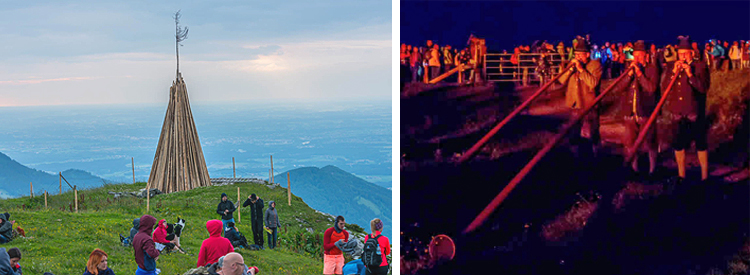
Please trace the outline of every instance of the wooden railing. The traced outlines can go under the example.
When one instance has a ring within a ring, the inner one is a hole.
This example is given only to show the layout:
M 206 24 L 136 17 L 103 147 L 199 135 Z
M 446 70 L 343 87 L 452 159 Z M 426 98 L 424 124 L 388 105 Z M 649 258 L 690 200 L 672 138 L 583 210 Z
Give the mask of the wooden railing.
M 486 81 L 497 82 L 519 82 L 523 84 L 540 83 L 541 81 L 537 74 L 537 63 L 534 62 L 534 58 L 539 59 L 542 53 L 523 53 L 519 54 L 517 64 L 511 63 L 512 53 L 487 53 L 484 58 L 484 68 Z M 565 56 L 558 53 L 548 53 L 551 62 L 549 79 L 559 74 Z

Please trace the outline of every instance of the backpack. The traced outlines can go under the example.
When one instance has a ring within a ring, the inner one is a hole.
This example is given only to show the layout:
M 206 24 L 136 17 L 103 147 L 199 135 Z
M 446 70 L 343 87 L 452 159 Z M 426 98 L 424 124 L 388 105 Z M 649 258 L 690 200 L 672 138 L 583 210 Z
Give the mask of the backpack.
M 362 262 L 367 266 L 374 266 L 376 267 L 382 264 L 381 250 L 377 239 L 382 236 L 379 234 L 378 236 L 372 237 L 365 242 L 362 257 Z

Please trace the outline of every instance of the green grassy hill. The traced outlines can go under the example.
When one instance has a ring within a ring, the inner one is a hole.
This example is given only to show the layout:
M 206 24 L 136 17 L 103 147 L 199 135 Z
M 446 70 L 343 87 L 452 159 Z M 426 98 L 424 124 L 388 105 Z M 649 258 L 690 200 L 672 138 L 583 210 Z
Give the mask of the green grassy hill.
M 41 274 L 48 271 L 57 274 L 82 274 L 89 254 L 96 248 L 102 249 L 109 254 L 109 266 L 118 274 L 131 274 L 137 269 L 132 248 L 120 246 L 118 234 L 127 235 L 132 225 L 132 220 L 146 213 L 146 200 L 128 197 L 116 200 L 106 192 L 134 191 L 145 187 L 145 183 L 108 185 L 95 189 L 79 191 L 79 213 L 70 213 L 70 207 L 74 198 L 72 191 L 48 197 L 49 209 L 44 209 L 44 196 L 0 200 L 0 210 L 9 212 L 13 220 L 26 231 L 26 238 L 18 238 L 0 247 L 19 247 L 24 255 L 21 263 L 26 274 Z M 282 227 L 279 232 L 280 247 L 275 250 L 251 251 L 239 250 L 248 266 L 257 265 L 264 274 L 321 274 L 322 267 L 322 232 L 333 224 L 332 218 L 311 208 L 298 197 L 293 195 L 291 207 L 287 205 L 287 192 L 285 188 L 277 187 L 273 189 L 261 184 L 244 183 L 232 185 L 205 187 L 178 193 L 159 195 L 151 199 L 149 215 L 174 223 L 180 216 L 188 221 L 180 243 L 188 254 L 173 253 L 161 256 L 156 263 L 164 275 L 182 274 L 189 269 L 195 267 L 201 242 L 209 236 L 205 226 L 207 220 L 221 218 L 215 212 L 221 193 L 227 193 L 232 201 L 237 200 L 237 187 L 241 188 L 242 202 L 250 193 L 256 193 L 266 201 L 277 201 L 277 209 Z M 252 244 L 249 209 L 242 208 L 242 219 L 237 225 Z M 346 227 L 350 232 L 361 233 L 362 229 L 355 225 Z M 315 232 L 310 234 L 308 228 Z

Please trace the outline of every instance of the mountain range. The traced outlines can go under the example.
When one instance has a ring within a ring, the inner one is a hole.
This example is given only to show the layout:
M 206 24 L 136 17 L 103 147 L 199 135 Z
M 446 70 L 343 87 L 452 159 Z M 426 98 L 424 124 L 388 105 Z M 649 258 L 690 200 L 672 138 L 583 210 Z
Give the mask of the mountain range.
M 24 196 L 30 194 L 30 183 L 33 184 L 34 195 L 39 195 L 46 191 L 55 194 L 59 193 L 60 183 L 60 179 L 58 175 L 52 174 L 39 170 L 30 168 L 23 165 L 12 159 L 6 155 L 0 152 L 0 198 L 4 198 Z M 62 172 L 63 177 L 72 185 L 74 185 L 79 189 L 84 189 L 93 187 L 97 187 L 109 182 L 88 172 L 75 169 L 69 169 Z M 63 180 L 63 191 L 69 190 L 70 186 Z
M 298 168 L 281 173 L 274 176 L 276 182 L 286 188 L 288 172 L 291 183 L 291 190 L 293 194 L 300 197 L 314 209 L 336 216 L 342 215 L 348 223 L 355 223 L 370 233 L 370 221 L 375 218 L 380 218 L 384 224 L 383 235 L 391 239 L 392 217 L 392 194 L 390 190 L 364 180 L 335 166 L 326 166 L 322 168 L 312 167 Z

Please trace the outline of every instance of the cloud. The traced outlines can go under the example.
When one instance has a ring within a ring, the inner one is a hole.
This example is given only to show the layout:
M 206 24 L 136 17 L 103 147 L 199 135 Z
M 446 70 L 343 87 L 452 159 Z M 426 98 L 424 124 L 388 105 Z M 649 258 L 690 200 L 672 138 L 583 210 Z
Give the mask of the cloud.
M 297 0 L 294 4 L 254 3 L 224 3 L 220 4 L 182 3 L 182 24 L 190 27 L 190 36 L 180 48 L 180 68 L 187 82 L 191 101 L 229 101 L 283 99 L 315 99 L 390 98 L 391 72 L 391 41 L 390 4 L 379 1 L 365 1 L 349 3 L 322 0 L 312 3 Z M 0 106 L 77 104 L 164 103 L 168 100 L 168 89 L 175 75 L 174 21 L 170 18 L 176 3 L 122 2 L 61 3 L 43 2 L 10 4 L 0 12 L 0 26 L 5 26 L 0 35 L 0 88 Z
M 47 82 L 69 81 L 80 80 L 84 80 L 93 79 L 90 77 L 62 77 L 64 78 L 42 79 L 17 80 L 1 81 L 0 80 L 0 85 L 3 84 L 17 85 L 26 84 L 37 84 Z

